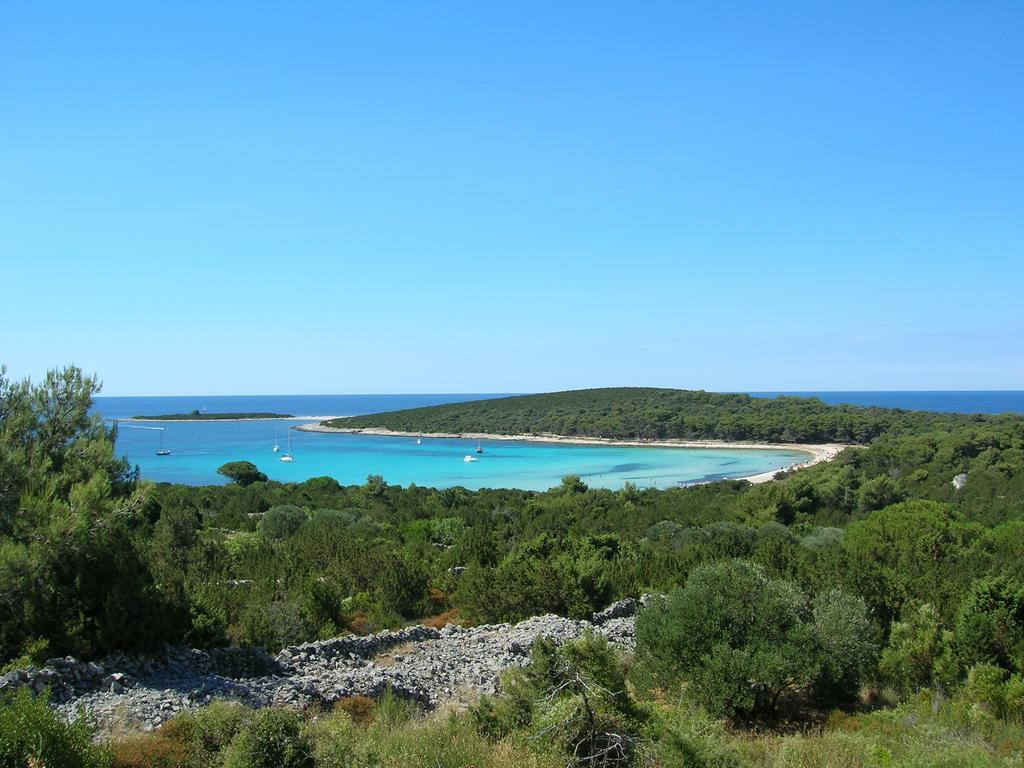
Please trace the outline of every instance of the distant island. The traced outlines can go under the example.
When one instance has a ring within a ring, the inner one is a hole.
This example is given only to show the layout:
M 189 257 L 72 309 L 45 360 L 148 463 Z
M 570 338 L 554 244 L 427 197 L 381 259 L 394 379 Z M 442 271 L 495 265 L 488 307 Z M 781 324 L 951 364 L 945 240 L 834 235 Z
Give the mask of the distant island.
M 745 395 L 659 388 L 600 388 L 490 399 L 331 419 L 320 423 L 323 430 L 370 430 L 430 434 L 558 435 L 563 437 L 639 441 L 742 441 L 791 444 L 867 444 L 884 434 L 920 435 L 936 430 L 994 423 L 1007 417 L 928 412 L 847 405 L 829 405 L 816 398 L 785 396 L 770 398 Z
M 244 413 L 209 413 L 196 410 L 189 413 L 154 415 L 145 415 L 135 416 L 130 420 L 161 421 L 222 421 L 257 420 L 296 418 L 291 414 L 266 413 L 262 412 Z

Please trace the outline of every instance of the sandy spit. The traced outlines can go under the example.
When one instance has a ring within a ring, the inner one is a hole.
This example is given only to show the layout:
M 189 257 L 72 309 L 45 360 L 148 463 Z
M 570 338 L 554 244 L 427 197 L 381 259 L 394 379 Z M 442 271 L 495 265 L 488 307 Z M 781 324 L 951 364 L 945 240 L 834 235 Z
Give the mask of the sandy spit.
M 409 437 L 439 439 L 498 440 L 525 442 L 620 446 L 702 449 L 761 450 L 786 450 L 806 453 L 809 457 L 806 461 L 784 468 L 741 478 L 753 483 L 762 483 L 771 480 L 780 472 L 806 467 L 832 459 L 845 449 L 854 446 L 843 444 L 793 444 L 719 441 L 715 440 L 624 440 L 604 438 L 563 436 L 551 434 L 508 435 L 468 432 L 458 434 L 396 431 L 380 428 L 337 428 L 318 423 L 300 425 L 297 430 L 310 432 L 359 434 L 375 436 Z

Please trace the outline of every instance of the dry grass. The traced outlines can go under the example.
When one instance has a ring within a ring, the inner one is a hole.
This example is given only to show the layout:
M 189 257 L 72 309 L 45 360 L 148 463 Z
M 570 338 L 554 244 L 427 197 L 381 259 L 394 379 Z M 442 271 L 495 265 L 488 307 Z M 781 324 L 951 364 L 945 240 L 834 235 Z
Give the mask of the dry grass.
M 185 745 L 159 734 L 144 734 L 140 733 L 119 738 L 110 745 L 113 755 L 113 768 L 174 768 L 183 764 L 188 757 L 188 750 Z
M 377 706 L 377 702 L 372 698 L 364 696 L 354 696 L 341 699 L 335 702 L 333 709 L 337 712 L 343 712 L 347 713 L 355 724 L 360 725 L 367 725 L 373 721 Z

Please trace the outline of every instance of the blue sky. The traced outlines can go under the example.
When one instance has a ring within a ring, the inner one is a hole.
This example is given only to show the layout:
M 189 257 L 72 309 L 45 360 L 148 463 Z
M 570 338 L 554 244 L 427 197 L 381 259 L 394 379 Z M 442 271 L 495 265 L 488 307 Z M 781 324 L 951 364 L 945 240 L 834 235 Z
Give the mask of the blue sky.
M 286 3 L 40 3 L 9 0 L 0 5 L 0 359 L 19 377 L 72 361 L 102 377 L 108 395 L 173 394 L 529 391 L 624 384 L 743 390 L 1024 389 L 1024 3 L 1009 3 Z

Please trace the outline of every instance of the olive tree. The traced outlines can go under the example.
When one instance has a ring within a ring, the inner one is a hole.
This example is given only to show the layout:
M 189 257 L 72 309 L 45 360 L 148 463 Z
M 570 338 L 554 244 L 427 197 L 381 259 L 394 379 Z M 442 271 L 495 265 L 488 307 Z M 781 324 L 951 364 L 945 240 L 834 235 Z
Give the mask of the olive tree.
M 773 715 L 780 700 L 787 695 L 816 692 L 841 697 L 853 693 L 875 663 L 878 647 L 863 601 L 833 589 L 809 599 L 793 582 L 767 579 L 759 569 L 743 560 L 732 560 L 699 567 L 692 572 L 685 585 L 648 604 L 636 618 L 637 656 L 652 682 L 666 688 L 684 685 L 687 693 L 715 713 L 741 719 Z

